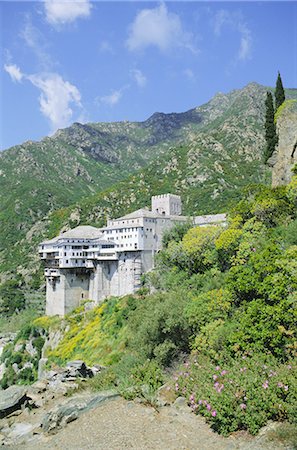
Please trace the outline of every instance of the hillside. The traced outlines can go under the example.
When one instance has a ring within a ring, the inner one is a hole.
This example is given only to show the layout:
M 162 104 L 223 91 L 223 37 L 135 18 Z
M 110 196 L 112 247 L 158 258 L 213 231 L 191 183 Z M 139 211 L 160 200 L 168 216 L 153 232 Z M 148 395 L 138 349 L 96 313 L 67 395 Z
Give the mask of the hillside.
M 253 82 L 244 88 L 227 94 L 217 94 L 209 103 L 184 113 L 161 114 L 156 113 L 143 123 L 103 123 L 83 125 L 77 124 L 57 132 L 54 136 L 35 143 L 29 142 L 1 153 L 1 227 L 0 269 L 5 278 L 7 273 L 18 271 L 29 281 L 31 273 L 39 267 L 36 252 L 36 245 L 41 239 L 55 235 L 62 226 L 71 227 L 81 223 L 89 223 L 100 225 L 109 217 L 114 217 L 149 203 L 150 195 L 168 192 L 180 193 L 183 199 L 186 214 L 223 211 L 229 203 L 239 197 L 241 188 L 250 183 L 267 182 L 269 178 L 266 168 L 261 164 L 264 141 L 263 123 L 266 88 Z M 296 97 L 296 90 L 289 90 L 287 97 Z
M 174 402 L 191 408 L 193 417 L 202 415 L 216 433 L 226 436 L 243 430 L 255 435 L 271 421 L 282 422 L 284 446 L 275 448 L 293 448 L 296 441 L 296 421 L 297 375 L 296 356 L 297 232 L 296 202 L 297 198 L 297 178 L 295 175 L 289 185 L 273 189 L 263 186 L 252 187 L 230 213 L 228 227 L 212 226 L 188 228 L 179 226 L 169 231 L 157 256 L 154 269 L 146 275 L 143 287 L 135 293 L 120 297 L 110 297 L 90 310 L 87 300 L 65 317 L 49 316 L 39 317 L 26 323 L 4 348 L 0 360 L 5 370 L 0 385 L 5 389 L 13 384 L 30 384 L 36 380 L 39 372 L 39 381 L 27 390 L 28 397 L 42 407 L 33 409 L 31 415 L 20 411 L 20 419 L 43 428 L 39 433 L 56 430 L 68 422 L 65 417 L 79 417 L 61 398 L 75 389 L 108 391 L 128 399 L 154 406 L 157 410 Z M 12 437 L 12 424 L 2 429 L 4 436 Z M 32 397 L 32 389 L 36 387 L 41 395 Z M 86 369 L 82 360 L 91 368 Z

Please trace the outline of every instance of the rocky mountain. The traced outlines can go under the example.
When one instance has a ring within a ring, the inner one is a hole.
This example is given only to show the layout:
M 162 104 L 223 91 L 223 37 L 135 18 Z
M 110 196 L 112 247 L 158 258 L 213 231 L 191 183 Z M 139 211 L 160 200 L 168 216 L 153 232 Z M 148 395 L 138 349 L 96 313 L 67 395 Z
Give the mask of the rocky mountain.
M 76 123 L 39 142 L 29 142 L 0 153 L 1 176 L 0 181 L 0 218 L 1 222 L 0 241 L 0 271 L 4 280 L 11 273 L 21 273 L 29 281 L 32 275 L 39 267 L 36 252 L 36 245 L 41 239 L 55 235 L 61 227 L 71 227 L 81 223 L 101 224 L 109 217 L 114 217 L 149 203 L 150 196 L 167 192 L 178 193 L 182 196 L 186 214 L 223 211 L 231 201 L 239 198 L 241 188 L 250 183 L 270 182 L 269 171 L 262 163 L 262 155 L 264 147 L 264 105 L 267 87 L 252 83 L 242 89 L 233 91 L 228 94 L 218 94 L 206 104 L 184 113 L 174 113 L 170 114 L 156 113 L 144 122 L 92 123 L 84 125 Z M 287 98 L 297 98 L 297 90 L 287 91 Z
M 272 186 L 285 185 L 289 183 L 292 177 L 292 168 L 297 162 L 297 100 L 286 100 L 277 112 L 277 132 L 279 137 L 278 144 L 274 153 L 268 162 L 272 167 Z

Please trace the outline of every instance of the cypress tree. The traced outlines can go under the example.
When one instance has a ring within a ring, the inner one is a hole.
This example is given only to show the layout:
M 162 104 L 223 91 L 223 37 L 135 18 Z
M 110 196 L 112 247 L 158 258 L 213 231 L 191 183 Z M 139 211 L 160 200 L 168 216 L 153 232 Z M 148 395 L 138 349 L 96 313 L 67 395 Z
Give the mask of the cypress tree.
M 277 110 L 282 104 L 285 100 L 285 94 L 281 78 L 279 71 L 276 83 L 275 94 L 275 109 Z
M 276 130 L 276 126 L 274 120 L 274 111 L 273 98 L 271 92 L 267 92 L 267 95 L 265 103 L 266 108 L 265 121 L 265 130 L 266 148 L 264 154 L 264 158 L 265 164 L 273 153 L 276 145 L 278 141 Z

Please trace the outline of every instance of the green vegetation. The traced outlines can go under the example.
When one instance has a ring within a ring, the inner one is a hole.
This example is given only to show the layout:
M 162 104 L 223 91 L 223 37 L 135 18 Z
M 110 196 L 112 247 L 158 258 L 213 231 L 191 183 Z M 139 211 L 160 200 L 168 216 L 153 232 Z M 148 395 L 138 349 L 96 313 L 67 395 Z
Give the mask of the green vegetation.
M 13 280 L 9 280 L 0 285 L 0 314 L 6 316 L 10 316 L 14 313 L 23 310 L 25 307 L 25 297 L 24 293 L 21 288 L 21 280 L 19 276 L 18 279 Z
M 23 326 L 17 335 L 14 342 L 6 346 L 0 358 L 0 362 L 5 362 L 6 370 L 0 382 L 0 386 L 4 389 L 13 384 L 30 384 L 37 379 L 38 363 L 41 357 L 42 349 L 44 345 L 46 335 L 43 329 L 39 329 L 31 323 Z M 32 345 L 28 345 L 29 342 Z
M 276 83 L 275 94 L 275 110 L 279 110 L 277 109 L 284 103 L 285 99 L 285 92 L 283 86 L 281 77 L 279 71 Z
M 9 317 L 3 317 L 5 316 L 0 317 L 0 329 L 2 333 L 15 333 L 27 325 L 33 322 L 33 320 L 41 314 L 34 308 L 27 308 L 18 313 L 15 313 Z
M 265 104 L 266 108 L 265 121 L 265 130 L 266 148 L 264 154 L 264 162 L 266 163 L 269 158 L 271 157 L 275 150 L 276 144 L 277 146 L 278 139 L 276 131 L 276 126 L 274 118 L 274 109 L 272 93 L 267 91 L 267 96 Z

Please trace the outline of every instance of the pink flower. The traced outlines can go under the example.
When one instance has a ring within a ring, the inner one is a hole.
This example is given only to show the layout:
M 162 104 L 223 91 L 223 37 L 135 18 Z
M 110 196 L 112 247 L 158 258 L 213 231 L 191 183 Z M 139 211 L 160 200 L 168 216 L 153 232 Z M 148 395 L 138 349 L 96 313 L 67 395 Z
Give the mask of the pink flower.
M 201 400 L 199 400 L 198 403 L 200 405 L 204 402 Z
M 288 389 L 288 385 L 285 385 L 284 388 L 285 391 L 288 391 L 289 387 Z
M 195 398 L 194 394 L 190 394 L 192 395 L 189 397 L 190 402 L 193 403 Z
M 267 379 L 262 385 L 263 388 L 266 389 L 269 387 L 269 383 Z
M 282 382 L 278 382 L 277 386 L 280 388 L 282 388 L 284 386 Z
M 211 413 L 212 416 L 215 417 L 216 417 L 217 413 L 216 410 L 213 410 Z
M 178 391 L 179 387 L 178 383 L 176 383 L 175 386 L 175 390 Z
M 211 411 L 209 410 L 211 410 L 211 405 L 209 404 L 206 405 L 207 410 Z
M 224 369 L 221 373 L 222 376 L 226 375 L 227 373 L 226 369 L 225 371 Z
M 290 365 L 287 366 L 288 369 L 292 369 L 292 366 Z
M 241 403 L 240 406 L 241 409 L 246 409 L 247 406 L 245 405 L 247 404 Z
M 220 370 L 220 366 L 216 366 L 215 369 L 215 370 L 219 371 Z
M 214 381 L 217 380 L 218 376 L 217 375 L 213 375 L 213 379 Z

